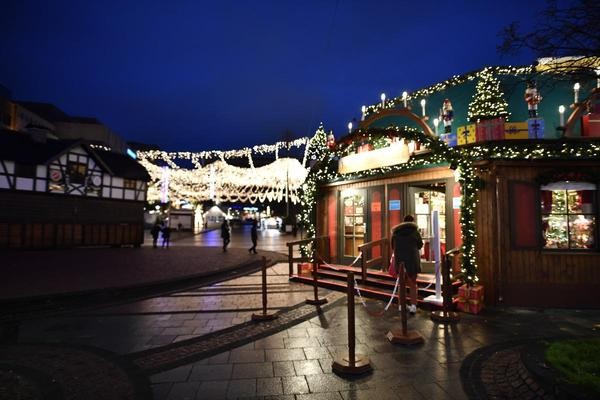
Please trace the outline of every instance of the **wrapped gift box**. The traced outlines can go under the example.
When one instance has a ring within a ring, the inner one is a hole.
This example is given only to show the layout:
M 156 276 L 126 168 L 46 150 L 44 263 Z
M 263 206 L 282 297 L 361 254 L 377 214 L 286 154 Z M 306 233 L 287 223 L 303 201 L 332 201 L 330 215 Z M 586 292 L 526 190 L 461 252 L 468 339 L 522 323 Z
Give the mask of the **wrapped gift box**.
M 469 124 L 469 125 L 458 127 L 457 132 L 457 144 L 462 145 L 476 142 L 476 124 Z
M 494 118 L 496 119 L 484 120 L 476 124 L 476 142 L 487 141 L 495 141 L 504 139 L 504 118 Z
M 483 300 L 483 285 L 475 285 L 470 287 L 466 284 L 464 284 L 458 288 L 458 297 L 460 298 L 476 300 Z
M 511 122 L 505 124 L 504 133 L 504 138 L 509 140 L 514 139 L 529 139 L 529 126 L 527 122 Z
M 483 307 L 483 302 L 478 301 L 474 300 L 469 300 L 467 301 L 458 303 L 458 309 L 461 311 L 472 314 L 478 314 L 482 311 Z
M 528 126 L 529 138 L 532 139 L 540 139 L 544 138 L 544 120 L 541 118 L 531 118 L 527 120 Z
M 442 134 L 440 137 L 448 146 L 453 147 L 457 145 L 457 134 L 455 133 L 450 133 L 446 134 Z
M 297 267 L 298 275 L 302 275 L 311 274 L 312 268 L 312 263 L 298 263 Z
M 589 137 L 600 137 L 600 113 L 595 113 L 587 114 L 582 117 L 582 136 Z

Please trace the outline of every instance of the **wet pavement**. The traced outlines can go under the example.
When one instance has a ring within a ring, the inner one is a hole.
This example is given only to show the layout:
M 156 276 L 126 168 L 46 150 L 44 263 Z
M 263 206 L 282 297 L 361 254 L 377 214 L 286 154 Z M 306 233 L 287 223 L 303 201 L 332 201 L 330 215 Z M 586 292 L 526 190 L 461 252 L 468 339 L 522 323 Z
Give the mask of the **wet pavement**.
M 520 362 L 520 347 L 538 338 L 597 336 L 594 326 L 600 321 L 600 310 L 541 310 L 510 308 L 485 309 L 481 315 L 462 314 L 461 322 L 449 325 L 434 323 L 424 310 L 409 319 L 409 328 L 419 331 L 425 340 L 424 344 L 413 346 L 391 345 L 385 334 L 401 322 L 396 306 L 383 313 L 384 302 L 366 300 L 366 308 L 356 299 L 356 351 L 370 357 L 373 372 L 357 377 L 338 376 L 332 372 L 332 359 L 348 350 L 347 301 L 345 294 L 320 289 L 320 294 L 330 301 L 319 309 L 304 304 L 304 299 L 312 296 L 312 287 L 288 281 L 287 263 L 278 263 L 268 269 L 268 310 L 280 316 L 269 322 L 251 322 L 251 315 L 262 311 L 261 277 L 258 272 L 223 281 L 63 315 L 24 320 L 19 327 L 18 344 L 0 346 L 1 364 L 21 367 L 17 371 L 39 388 L 50 387 L 43 382 L 54 382 L 50 391 L 60 398 L 203 399 L 262 398 L 307 400 L 336 399 L 451 399 L 484 398 L 553 398 L 534 383 Z M 214 231 L 175 241 L 170 249 L 105 249 L 111 251 L 168 254 L 172 264 L 171 273 L 186 271 L 191 251 L 196 253 L 192 271 L 218 269 L 217 265 L 235 268 L 235 263 L 286 250 L 285 241 L 294 240 L 290 235 L 259 236 L 258 256 L 248 255 L 249 231 L 233 229 L 231 249 L 225 254 L 220 251 L 220 232 Z M 113 269 L 113 281 L 118 281 L 119 269 Z M 45 355 L 43 362 L 36 362 L 37 353 Z M 26 295 L 28 290 L 21 285 L 21 294 Z M 43 346 L 34 352 L 31 346 Z M 94 386 L 105 389 L 94 392 Z M 135 260 L 127 256 L 131 265 Z

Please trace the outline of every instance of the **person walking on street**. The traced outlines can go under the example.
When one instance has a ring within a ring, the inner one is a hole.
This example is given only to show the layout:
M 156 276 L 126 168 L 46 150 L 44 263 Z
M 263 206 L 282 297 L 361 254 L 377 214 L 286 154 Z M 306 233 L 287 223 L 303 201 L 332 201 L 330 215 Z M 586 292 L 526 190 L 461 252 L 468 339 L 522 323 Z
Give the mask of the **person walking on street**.
M 251 240 L 253 245 L 248 251 L 249 253 L 254 252 L 252 253 L 257 254 L 256 248 L 257 242 L 257 221 L 253 219 L 251 230 Z
M 162 239 L 163 237 L 162 245 L 163 249 L 165 246 L 168 250 L 169 246 L 170 240 L 171 229 L 169 226 L 165 225 L 162 229 Z
M 157 221 L 153 226 L 150 231 L 152 237 L 153 247 L 153 248 L 157 248 L 157 243 L 160 231 L 162 231 L 161 230 L 159 225 Z
M 422 238 L 412 215 L 405 215 L 404 222 L 392 228 L 392 247 L 394 251 L 395 263 L 395 268 L 398 273 L 403 273 L 400 269 L 400 264 L 404 265 L 405 275 L 409 284 L 411 304 L 407 309 L 411 314 L 415 314 L 417 305 L 417 287 L 416 282 L 417 274 L 421 272 L 420 259 L 420 250 L 423 246 Z M 405 288 L 400 289 L 405 290 Z
M 221 236 L 223 240 L 223 252 L 227 252 L 227 247 L 230 242 L 230 229 L 228 223 L 226 219 L 225 218 L 221 226 Z

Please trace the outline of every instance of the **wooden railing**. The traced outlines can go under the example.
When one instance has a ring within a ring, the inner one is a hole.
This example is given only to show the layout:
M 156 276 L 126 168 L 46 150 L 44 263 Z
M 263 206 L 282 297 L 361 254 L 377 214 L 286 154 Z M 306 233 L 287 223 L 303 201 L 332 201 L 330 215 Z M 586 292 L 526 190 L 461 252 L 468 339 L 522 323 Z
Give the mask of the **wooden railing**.
M 299 246 L 311 244 L 315 255 L 315 261 L 318 262 L 318 259 L 322 259 L 323 261 L 330 262 L 330 241 L 329 236 L 321 236 L 319 237 L 289 242 L 286 243 L 288 250 L 289 276 L 293 276 L 293 262 L 307 262 L 311 261 L 311 257 L 306 256 L 294 257 L 294 246 Z M 299 270 L 297 274 L 301 274 Z
M 389 263 L 390 251 L 389 242 L 389 238 L 384 238 L 366 243 L 358 247 L 358 251 L 362 253 L 361 260 L 361 273 L 363 282 L 367 280 L 367 268 L 370 268 L 375 265 L 381 265 L 386 271 Z M 372 249 L 378 246 L 380 247 L 380 256 L 375 258 L 369 258 L 373 254 Z

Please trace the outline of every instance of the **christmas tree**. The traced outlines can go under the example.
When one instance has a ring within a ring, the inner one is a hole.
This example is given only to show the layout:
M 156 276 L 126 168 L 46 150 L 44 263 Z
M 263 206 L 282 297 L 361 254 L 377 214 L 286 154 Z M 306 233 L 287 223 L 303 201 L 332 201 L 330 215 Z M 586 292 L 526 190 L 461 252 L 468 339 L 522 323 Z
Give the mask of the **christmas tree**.
M 504 94 L 501 89 L 499 80 L 493 74 L 490 69 L 484 69 L 480 75 L 480 79 L 477 83 L 476 87 L 476 91 L 469 105 L 468 112 L 468 117 L 469 121 L 474 122 L 502 117 L 506 119 L 509 115 L 507 102 L 504 98 Z
M 327 150 L 327 136 L 322 123 L 321 123 L 314 136 L 310 140 L 308 147 L 308 155 L 307 153 L 308 160 L 318 160 L 324 155 Z

